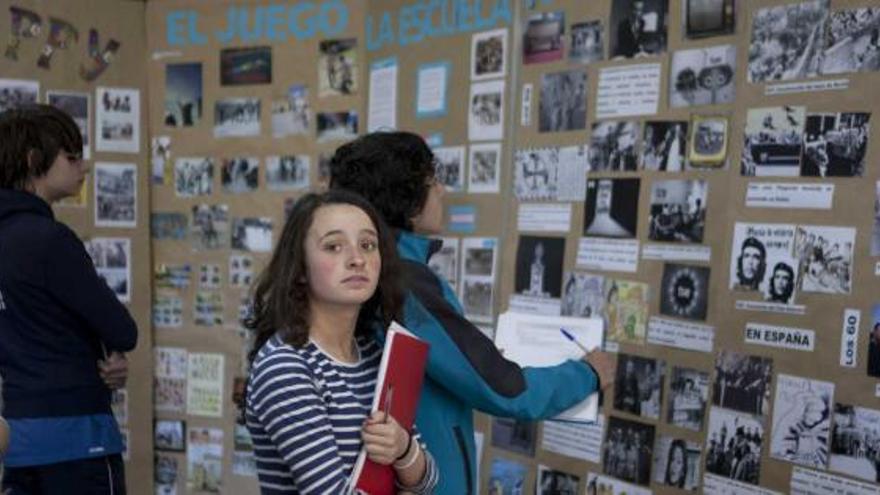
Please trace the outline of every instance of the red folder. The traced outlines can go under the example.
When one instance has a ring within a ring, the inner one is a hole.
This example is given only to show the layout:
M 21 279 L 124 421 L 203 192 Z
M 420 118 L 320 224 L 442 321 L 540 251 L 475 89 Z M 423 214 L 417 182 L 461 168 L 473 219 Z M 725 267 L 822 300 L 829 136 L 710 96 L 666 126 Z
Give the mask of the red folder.
M 419 339 L 397 323 L 393 321 L 387 332 L 372 404 L 372 411 L 382 410 L 388 412 L 406 430 L 412 429 L 421 392 L 429 348 L 429 344 Z M 391 465 L 384 466 L 373 462 L 367 458 L 365 449 L 362 448 L 352 472 L 351 480 L 356 480 L 350 485 L 357 491 L 370 495 L 394 495 L 397 491 L 395 485 L 396 473 Z

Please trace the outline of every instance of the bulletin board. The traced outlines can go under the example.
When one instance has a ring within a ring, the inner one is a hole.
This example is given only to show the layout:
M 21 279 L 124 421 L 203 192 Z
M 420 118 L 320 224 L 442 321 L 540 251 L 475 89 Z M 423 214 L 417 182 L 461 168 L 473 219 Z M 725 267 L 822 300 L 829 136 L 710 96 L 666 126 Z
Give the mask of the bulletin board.
M 4 57 L 0 58 L 0 73 L 3 79 L 14 79 L 40 83 L 36 101 L 47 103 L 50 94 L 77 93 L 78 99 L 88 94 L 88 103 L 78 107 L 88 115 L 86 124 L 90 138 L 88 163 L 91 171 L 85 183 L 82 201 L 70 201 L 55 205 L 53 209 L 58 220 L 71 227 L 85 243 L 98 238 L 117 239 L 130 245 L 125 262 L 128 275 L 117 287 L 117 294 L 124 293 L 128 300 L 126 304 L 138 327 L 138 347 L 128 355 L 129 370 L 126 388 L 114 398 L 114 411 L 127 443 L 126 476 L 130 493 L 147 493 L 152 479 L 152 340 L 150 325 L 151 286 L 149 282 L 150 249 L 149 236 L 149 215 L 150 207 L 147 165 L 146 112 L 146 72 L 141 61 L 147 43 L 143 34 L 144 4 L 135 2 L 117 2 L 106 0 L 86 0 L 75 2 L 4 1 L 0 5 L 4 21 L 0 23 L 0 35 L 4 40 Z M 112 143 L 97 145 L 99 88 L 122 88 L 139 92 L 140 113 L 133 122 L 141 133 L 128 139 L 129 151 L 104 151 L 114 147 Z M 134 184 L 128 183 L 127 200 L 134 210 L 123 212 L 110 208 L 110 214 L 98 214 L 94 180 L 97 174 L 94 166 L 100 163 L 122 163 L 123 167 L 136 170 Z M 18 85 L 3 81 L 6 87 Z M 101 262 L 95 262 L 101 274 Z M 39 23 L 39 30 L 30 30 Z

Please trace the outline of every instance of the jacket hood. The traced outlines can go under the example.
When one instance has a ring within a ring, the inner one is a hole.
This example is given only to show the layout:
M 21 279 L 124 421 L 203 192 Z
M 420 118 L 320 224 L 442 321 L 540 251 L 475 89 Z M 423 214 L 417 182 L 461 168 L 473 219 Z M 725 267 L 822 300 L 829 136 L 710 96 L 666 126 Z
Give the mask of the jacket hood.
M 0 221 L 17 214 L 24 213 L 30 213 L 54 218 L 52 211 L 48 204 L 42 199 L 34 194 L 23 191 L 4 189 L 0 189 Z

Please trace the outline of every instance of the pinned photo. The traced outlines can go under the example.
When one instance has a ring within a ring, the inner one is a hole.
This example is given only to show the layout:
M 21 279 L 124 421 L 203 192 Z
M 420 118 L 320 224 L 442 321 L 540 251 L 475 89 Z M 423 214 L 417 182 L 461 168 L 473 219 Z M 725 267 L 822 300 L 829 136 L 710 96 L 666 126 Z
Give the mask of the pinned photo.
M 606 440 L 603 446 L 604 450 L 602 457 L 603 463 L 603 469 L 605 473 L 623 480 L 645 486 L 650 485 L 655 433 L 655 426 L 611 416 L 606 429 Z
M 604 27 L 601 20 L 595 20 L 584 22 L 576 23 L 571 26 L 571 44 L 569 52 L 569 61 L 577 63 L 588 64 L 603 60 L 605 55 Z
M 0 79 L 0 113 L 27 104 L 33 104 L 37 102 L 39 98 L 39 89 L 40 85 L 39 81 L 33 80 L 5 79 Z
M 500 191 L 500 179 L 501 143 L 472 144 L 469 149 L 469 165 L 468 184 L 467 188 L 469 193 L 496 193 Z
M 699 444 L 670 436 L 661 436 L 658 440 L 655 450 L 654 467 L 654 482 L 687 491 L 696 491 L 700 484 L 701 476 L 700 477 L 701 456 Z
M 792 303 L 794 299 L 794 289 L 797 285 L 797 271 L 792 269 L 799 265 L 794 258 L 795 248 L 795 226 L 787 224 L 757 224 L 735 223 L 734 234 L 729 272 L 730 280 L 729 288 L 733 290 L 759 292 L 766 298 L 775 302 Z M 785 280 L 784 274 L 791 274 L 790 280 Z
M 648 308 L 649 286 L 645 283 L 613 279 L 606 279 L 605 288 L 605 305 L 606 339 L 612 342 L 639 344 L 644 344 L 648 314 Z
M 706 438 L 706 472 L 754 485 L 759 484 L 760 477 L 762 445 L 764 441 L 764 428 L 760 417 L 719 408 L 712 407 L 710 414 Z
M 103 238 L 97 237 L 89 240 L 84 243 L 87 252 L 92 260 L 98 275 L 114 293 L 121 302 L 127 303 L 131 301 L 131 240 L 127 238 Z
M 731 34 L 735 31 L 737 3 L 740 0 L 685 0 L 682 4 L 684 11 L 684 30 L 686 38 L 694 39 Z
M 218 291 L 197 291 L 195 295 L 195 300 L 193 308 L 193 321 L 195 325 L 202 326 L 222 326 L 224 321 L 224 313 L 223 294 Z M 200 406 L 211 408 L 216 407 L 218 403 L 208 400 L 209 404 L 204 403 L 207 398 L 203 396 L 190 397 L 188 393 L 188 409 L 192 409 L 189 403 L 196 401 L 201 402 Z M 193 386 L 188 383 L 187 387 L 189 389 Z
M 188 468 L 187 490 L 220 493 L 222 488 L 223 452 L 223 430 L 219 428 L 194 427 L 190 426 L 188 432 L 187 464 Z
M 272 54 L 270 46 L 260 46 L 256 47 L 234 48 L 222 49 L 220 53 L 220 86 L 231 86 L 261 84 L 270 84 L 272 80 Z
M 503 79 L 475 83 L 471 84 L 470 91 L 468 127 L 468 139 L 472 141 L 499 140 L 503 139 L 504 107 L 504 93 L 505 83 Z
M 659 419 L 661 407 L 663 400 L 663 387 L 665 376 L 665 361 L 621 353 L 618 357 L 614 394 L 614 406 L 616 410 L 648 418 Z
M 708 182 L 704 180 L 669 180 L 654 182 L 651 187 L 648 238 L 655 241 L 690 243 L 702 243 L 705 228 Z
M 339 112 L 321 112 L 317 114 L 317 138 L 318 142 L 325 142 L 337 140 L 347 140 L 355 138 L 358 132 L 358 115 L 356 111 L 343 111 Z
M 156 136 L 151 139 L 151 182 L 155 185 L 164 185 L 170 180 L 171 174 L 170 166 L 171 154 L 171 138 L 168 136 Z
M 565 238 L 526 236 L 520 236 L 518 244 L 516 258 L 515 292 L 521 295 L 545 298 L 559 299 L 561 295 L 562 275 L 565 247 Z
M 668 0 L 617 0 L 612 3 L 610 20 L 611 58 L 630 58 L 641 56 L 655 55 L 665 51 L 667 43 L 668 5 Z
M 177 212 L 151 212 L 150 234 L 153 239 L 160 240 L 182 240 L 186 238 L 189 222 L 188 218 L 185 214 Z
M 135 153 L 140 152 L 140 91 L 135 89 L 97 87 L 96 92 L 96 151 Z
M 644 125 L 641 156 L 641 166 L 644 170 L 668 172 L 680 172 L 686 169 L 688 126 L 688 121 L 646 121 Z
M 777 380 L 776 393 L 773 407 L 772 434 L 770 445 L 770 453 L 771 457 L 822 470 L 826 469 L 828 463 L 834 383 L 808 379 L 779 373 Z
M 210 158 L 200 157 L 180 157 L 175 160 L 175 191 L 178 197 L 188 197 L 210 195 L 213 191 L 213 176 L 214 170 L 213 163 Z
M 201 264 L 199 268 L 199 289 L 220 289 L 222 282 L 222 278 L 220 265 L 216 264 Z
M 821 66 L 823 39 L 828 18 L 829 0 L 812 0 L 804 2 L 788 4 L 759 9 L 753 13 L 752 22 L 751 42 L 749 51 L 748 82 L 753 83 L 799 79 L 818 76 Z
M 474 34 L 471 43 L 471 80 L 479 80 L 497 77 L 503 77 L 506 73 L 507 43 L 507 28 L 503 28 Z
M 585 204 L 584 224 L 583 235 L 588 236 L 614 237 L 621 238 L 634 238 L 636 234 L 638 211 L 638 204 L 640 179 L 589 179 L 587 183 L 587 192 Z
M 462 240 L 461 295 L 465 316 L 472 320 L 482 322 L 492 322 L 494 299 L 495 259 L 497 254 L 498 244 L 496 238 L 487 238 L 469 237 Z
M 525 465 L 499 457 L 495 457 L 492 461 L 489 475 L 488 488 L 488 493 L 494 495 L 512 495 L 518 493 L 525 493 L 524 483 L 528 470 Z
M 717 46 L 677 51 L 673 54 L 670 72 L 669 95 L 670 107 L 677 107 L 733 103 L 735 97 L 736 47 L 732 45 Z
M 761 416 L 768 410 L 770 390 L 772 383 L 772 360 L 768 358 L 743 354 L 731 351 L 720 351 L 717 356 L 715 366 L 715 380 L 713 384 L 713 394 L 712 401 L 713 405 L 753 415 Z
M 550 62 L 562 59 L 564 50 L 565 15 L 563 11 L 530 14 L 528 19 L 523 37 L 523 64 L 530 64 Z
M 215 101 L 215 115 L 213 132 L 214 138 L 258 136 L 261 128 L 260 122 L 261 106 L 259 98 L 226 98 Z
M 830 113 L 828 114 L 808 114 L 806 118 L 800 176 L 839 177 L 860 177 L 864 175 L 866 153 L 870 131 L 870 113 Z
M 183 303 L 181 298 L 174 296 L 155 295 L 153 300 L 152 311 L 152 320 L 154 325 L 158 328 L 178 328 L 182 327 L 183 319 Z
M 229 231 L 229 225 L 228 206 L 219 204 L 215 205 L 201 204 L 192 206 L 192 231 L 193 247 L 195 251 L 205 250 L 220 249 L 228 247 Z
M 203 111 L 202 100 L 203 91 L 202 74 L 202 63 L 181 63 L 179 64 L 170 64 L 166 65 L 165 90 L 165 103 L 164 124 L 169 127 L 192 127 L 200 123 Z
M 229 274 L 230 286 L 237 288 L 247 289 L 251 286 L 254 276 L 254 260 L 251 256 L 243 255 L 231 255 L 229 258 Z
M 660 313 L 666 316 L 696 320 L 705 320 L 707 313 L 710 267 L 665 263 L 661 284 Z
M 847 227 L 817 226 L 799 226 L 795 240 L 795 252 L 799 258 L 799 288 L 803 292 L 834 294 L 849 294 L 852 290 L 852 277 L 855 234 L 855 228 Z
M 542 74 L 539 107 L 539 132 L 558 132 L 585 129 L 586 125 L 587 101 L 587 73 L 581 70 Z
M 259 161 L 257 157 L 235 157 L 222 159 L 221 174 L 221 181 L 224 191 L 235 194 L 255 191 L 258 186 L 258 179 Z
M 742 176 L 782 176 L 787 177 L 798 176 L 800 172 L 801 155 L 803 151 L 803 136 L 806 117 L 805 106 L 784 106 L 752 109 L 748 111 L 745 132 L 745 143 L 742 151 L 741 172 Z
M 446 146 L 432 149 L 435 159 L 435 177 L 439 182 L 445 186 L 446 191 L 453 192 L 459 192 L 463 190 L 465 151 L 464 146 Z
M 864 7 L 852 9 L 841 9 L 832 11 L 829 19 L 823 52 L 821 74 L 834 74 L 850 72 L 880 71 L 880 7 Z
M 721 168 L 725 164 L 728 146 L 729 118 L 725 116 L 712 116 L 694 115 L 691 122 L 688 152 L 688 158 L 690 165 L 694 167 Z
M 286 155 L 282 156 L 268 156 L 266 159 L 266 180 L 269 191 L 299 190 L 308 188 L 309 184 L 310 170 L 310 157 L 307 155 Z
M 156 420 L 154 428 L 154 445 L 157 450 L 186 452 L 185 421 L 179 420 Z
M 559 470 L 551 469 L 543 465 L 539 465 L 537 477 L 537 490 L 536 495 L 564 495 L 577 493 L 580 479 L 578 476 L 564 472 Z
M 670 379 L 670 398 L 667 404 L 666 422 L 674 426 L 698 432 L 702 430 L 709 393 L 709 373 L 696 369 L 677 367 L 673 367 Z
M 319 97 L 354 94 L 357 90 L 357 41 L 354 37 L 349 39 L 327 40 L 321 41 L 319 45 L 319 66 L 318 89 Z
M 96 163 L 94 168 L 95 202 L 95 225 L 99 227 L 136 227 L 137 221 L 137 170 L 135 164 L 121 163 Z
M 516 196 L 520 201 L 529 200 L 538 200 L 555 199 L 558 193 L 559 148 L 530 148 L 516 151 L 514 159 L 514 188 Z
M 308 135 L 311 118 L 311 111 L 308 99 L 308 88 L 303 85 L 292 85 L 288 90 L 286 97 L 273 100 L 271 108 L 272 134 L 275 139 L 293 135 Z
M 856 406 L 849 404 L 835 403 L 833 423 L 831 438 L 831 451 L 829 469 L 872 482 L 880 482 L 880 466 L 877 461 L 879 455 L 877 446 L 880 441 L 880 411 Z
M 178 467 L 178 461 L 175 457 L 156 453 L 154 461 L 154 479 L 156 491 L 156 495 L 176 495 L 177 491 Z
M 91 137 L 91 98 L 89 94 L 85 93 L 62 91 L 47 91 L 46 94 L 48 104 L 61 110 L 68 114 L 74 121 L 79 129 L 82 136 L 83 147 L 82 152 L 82 158 L 86 160 L 91 159 L 90 135 Z M 2 104 L 0 104 L 0 112 L 2 112 Z
M 491 439 L 493 447 L 502 449 L 522 455 L 530 457 L 534 457 L 537 435 L 537 430 L 538 422 L 521 420 L 510 418 L 493 417 L 491 421 Z
M 189 288 L 190 283 L 190 277 L 192 272 L 192 268 L 190 264 L 171 265 L 164 263 L 159 263 L 155 265 L 154 278 L 156 288 L 183 289 Z
M 457 292 L 458 282 L 459 265 L 458 261 L 459 257 L 459 242 L 457 238 L 451 237 L 444 237 L 440 239 L 442 242 L 442 247 L 433 254 L 428 261 L 428 267 L 439 277 L 444 280 Z
M 594 172 L 623 171 L 636 171 L 638 162 L 636 148 L 638 143 L 639 125 L 637 121 L 602 121 L 593 124 L 589 149 L 589 171 Z
M 605 280 L 604 276 L 577 272 L 570 272 L 566 275 L 563 287 L 561 311 L 561 316 L 571 316 L 587 318 L 594 317 L 603 317 L 605 310 L 605 294 L 604 290 Z
M 252 252 L 270 252 L 272 247 L 272 220 L 269 218 L 259 218 L 250 217 L 246 218 L 235 218 L 232 220 L 231 233 L 231 247 L 234 249 Z
M 867 376 L 880 378 L 880 304 L 874 304 L 872 308 L 872 326 L 868 336 L 867 355 Z

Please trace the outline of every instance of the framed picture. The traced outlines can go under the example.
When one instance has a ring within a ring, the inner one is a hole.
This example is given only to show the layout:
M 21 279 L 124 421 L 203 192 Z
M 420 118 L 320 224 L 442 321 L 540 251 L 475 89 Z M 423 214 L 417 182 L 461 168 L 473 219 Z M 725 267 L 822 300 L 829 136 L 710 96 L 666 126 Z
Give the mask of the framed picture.
M 154 442 L 156 450 L 161 450 L 179 452 L 184 452 L 186 449 L 186 435 L 185 437 L 186 423 L 182 420 L 156 420 L 154 428 Z

